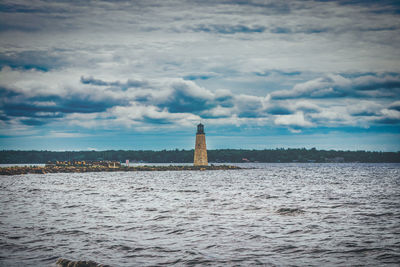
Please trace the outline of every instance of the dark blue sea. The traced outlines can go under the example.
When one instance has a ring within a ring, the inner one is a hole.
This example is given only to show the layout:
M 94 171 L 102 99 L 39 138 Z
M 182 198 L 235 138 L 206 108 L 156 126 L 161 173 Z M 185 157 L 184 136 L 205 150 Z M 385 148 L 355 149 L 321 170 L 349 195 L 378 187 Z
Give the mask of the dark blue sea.
M 75 260 L 90 260 L 114 266 L 196 265 L 203 266 L 251 266 L 256 265 L 279 266 L 400 266 L 400 164 L 248 164 L 243 166 L 253 168 L 239 170 L 90 173 L 58 174 L 33 174 L 14 176 L 0 176 L 0 266 L 54 266 L 59 257 Z

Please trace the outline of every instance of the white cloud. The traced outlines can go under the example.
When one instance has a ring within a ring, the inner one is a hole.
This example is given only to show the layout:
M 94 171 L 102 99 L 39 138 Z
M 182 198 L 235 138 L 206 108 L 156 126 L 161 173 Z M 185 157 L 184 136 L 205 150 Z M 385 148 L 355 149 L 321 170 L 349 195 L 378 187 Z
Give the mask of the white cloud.
M 381 112 L 385 119 L 387 119 L 400 120 L 400 111 L 389 109 L 385 109 L 381 110 Z
M 89 134 L 85 134 L 72 132 L 63 132 L 51 131 L 44 137 L 51 138 L 72 138 L 85 137 L 90 136 Z
M 303 112 L 297 112 L 297 113 L 289 115 L 276 115 L 274 122 L 277 125 L 287 126 L 294 127 L 309 127 L 313 126 L 313 123 L 305 119 Z

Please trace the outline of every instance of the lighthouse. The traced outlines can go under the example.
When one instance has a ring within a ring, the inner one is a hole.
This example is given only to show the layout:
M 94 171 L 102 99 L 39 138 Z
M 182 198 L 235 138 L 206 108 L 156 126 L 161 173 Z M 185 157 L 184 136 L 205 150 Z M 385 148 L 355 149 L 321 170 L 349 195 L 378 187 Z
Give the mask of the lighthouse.
M 194 166 L 207 166 L 208 164 L 207 153 L 205 137 L 204 129 L 204 125 L 200 123 L 197 126 L 196 141 L 195 145 L 194 160 Z

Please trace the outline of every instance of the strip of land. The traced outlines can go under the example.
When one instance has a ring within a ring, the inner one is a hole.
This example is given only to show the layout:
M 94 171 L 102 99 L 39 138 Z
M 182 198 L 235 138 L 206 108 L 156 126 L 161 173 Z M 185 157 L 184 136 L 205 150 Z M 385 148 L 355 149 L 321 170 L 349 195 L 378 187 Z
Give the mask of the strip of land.
M 355 162 L 370 163 L 400 163 L 400 151 L 396 152 L 347 151 L 307 149 L 267 149 L 263 150 L 231 149 L 207 150 L 208 162 L 223 163 L 259 162 L 272 163 L 306 162 L 327 163 Z M 132 163 L 138 162 L 151 164 L 154 163 L 193 163 L 194 150 L 177 150 L 148 151 L 138 150 L 118 150 L 96 151 L 27 151 L 5 150 L 0 151 L 0 164 L 45 164 L 49 162 L 64 161 L 113 161 L 124 162 L 128 160 Z
M 234 170 L 241 169 L 240 167 L 228 165 L 195 166 L 175 166 L 171 165 L 169 166 L 136 166 L 132 167 L 122 166 L 117 167 L 97 166 L 83 166 L 85 167 L 77 166 L 47 166 L 43 167 L 37 166 L 22 166 L 6 167 L 0 168 L 0 175 L 9 175 L 34 174 L 59 173 L 75 173 L 98 172 L 111 172 L 144 171 L 184 171 L 191 170 L 195 171 L 216 170 Z

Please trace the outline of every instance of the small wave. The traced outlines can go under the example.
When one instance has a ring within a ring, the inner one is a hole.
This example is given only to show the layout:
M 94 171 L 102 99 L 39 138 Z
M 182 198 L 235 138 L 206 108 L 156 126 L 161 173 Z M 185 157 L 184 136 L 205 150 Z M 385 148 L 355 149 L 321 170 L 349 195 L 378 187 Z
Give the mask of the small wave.
M 400 255 L 398 254 L 384 253 L 377 256 L 376 259 L 385 263 L 391 263 L 398 264 L 400 261 Z
M 177 192 L 188 193 L 199 193 L 199 191 L 197 190 L 177 190 Z
M 158 252 L 162 253 L 166 253 L 181 252 L 181 250 L 177 249 L 169 249 L 164 247 L 156 246 L 154 247 L 149 248 L 152 249 Z
M 269 199 L 278 198 L 278 196 L 271 195 L 267 194 L 263 194 L 255 196 L 255 198 Z
M 22 243 L 25 244 L 31 244 L 38 243 L 43 241 L 43 239 L 35 239 L 31 240 L 28 240 Z
M 24 237 L 22 236 L 9 236 L 8 239 L 18 240 L 19 239 Z
M 261 235 L 256 234 L 255 235 L 251 235 L 249 238 L 250 240 L 255 239 L 262 239 L 266 237 Z
M 355 248 L 357 249 L 353 249 L 345 251 L 345 252 L 350 253 L 358 253 L 375 252 L 379 251 L 388 250 L 385 248 Z
M 163 211 L 159 211 L 159 213 L 169 213 L 174 211 L 172 210 L 161 210 Z
M 357 215 L 372 217 L 377 217 L 388 216 L 392 216 L 395 214 L 391 212 L 386 212 L 388 213 L 358 213 Z
M 63 207 L 65 208 L 77 208 L 82 206 L 80 205 L 70 205 L 68 206 Z
M 174 230 L 167 233 L 168 234 L 181 234 L 185 232 L 185 230 L 183 229 L 176 229 L 178 230 Z
M 159 221 L 169 219 L 173 217 L 171 216 L 165 216 L 159 215 L 161 216 L 157 216 L 150 220 L 151 221 Z
M 132 250 L 132 248 L 128 246 L 124 245 L 111 245 L 113 246 L 109 246 L 108 248 L 113 250 L 117 250 L 128 251 Z
M 319 254 L 328 252 L 330 250 L 324 249 L 313 249 L 309 252 L 312 254 Z
M 40 191 L 42 190 L 37 188 L 33 188 L 31 189 L 30 189 L 26 192 L 35 192 Z
M 262 207 L 254 206 L 255 205 L 251 205 L 246 207 L 242 210 L 247 210 L 245 211 L 250 210 L 258 210 L 262 209 Z
M 83 231 L 79 230 L 61 230 L 56 232 L 53 234 L 67 235 L 65 236 L 74 235 L 80 235 L 87 234 Z
M 303 231 L 301 230 L 293 230 L 286 233 L 287 234 L 293 234 L 298 233 Z
M 150 187 L 131 187 L 131 189 L 134 189 L 136 191 L 145 192 L 149 191 L 153 191 L 154 189 Z
M 125 252 L 133 253 L 145 250 L 145 248 L 140 247 L 132 248 L 128 246 L 122 245 L 112 245 L 114 246 L 110 246 L 109 249 L 122 251 Z M 136 254 L 128 254 L 130 255 L 126 255 L 126 257 L 135 257 L 138 255 Z
M 209 260 L 210 259 L 205 259 L 200 257 L 196 257 L 196 258 L 183 261 L 182 263 L 185 265 L 191 265 L 189 266 L 196 265 L 210 265 L 215 264 L 215 261 Z
M 214 244 L 213 245 L 209 245 L 204 248 L 207 249 L 213 248 L 218 246 Z
M 284 253 L 290 251 L 294 251 L 292 250 L 298 249 L 298 247 L 291 245 L 286 245 L 282 246 L 278 246 L 277 248 L 273 249 L 274 252 Z
M 92 261 L 73 261 L 66 259 L 60 258 L 56 261 L 56 265 L 59 267 L 65 267 L 69 266 L 80 267 L 110 267 L 109 265 L 105 265 Z
M 276 211 L 278 214 L 285 215 L 295 215 L 304 213 L 305 211 L 299 208 L 281 208 Z
M 46 258 L 43 258 L 43 261 L 50 261 L 48 262 L 53 261 L 59 258 L 59 256 L 50 256 Z
M 168 266 L 177 264 L 183 261 L 183 259 L 175 259 L 177 260 L 172 260 L 165 262 L 160 263 L 160 265 L 164 265 Z
M 158 210 L 155 208 L 146 208 L 145 211 L 153 212 Z

